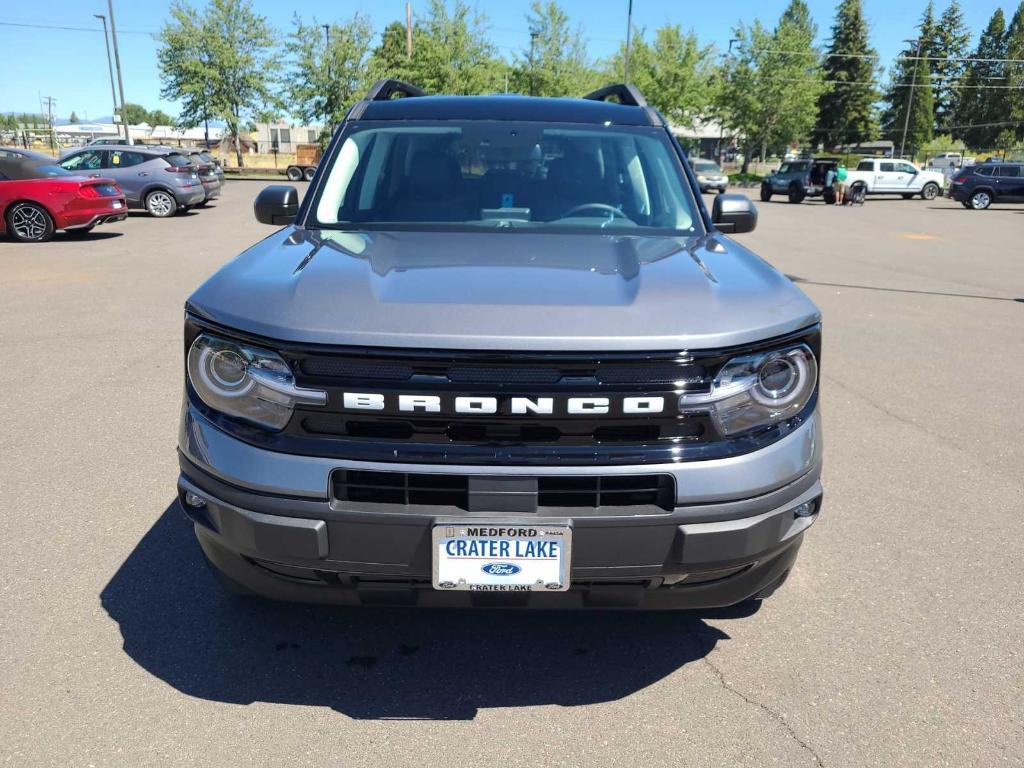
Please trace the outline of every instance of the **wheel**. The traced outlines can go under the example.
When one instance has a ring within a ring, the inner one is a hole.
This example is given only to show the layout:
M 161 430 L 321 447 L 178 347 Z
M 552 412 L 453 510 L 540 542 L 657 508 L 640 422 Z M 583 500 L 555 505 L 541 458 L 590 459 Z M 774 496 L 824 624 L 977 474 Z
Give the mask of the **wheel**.
M 825 203 L 829 205 L 834 205 L 836 201 L 837 197 L 836 192 L 833 188 L 827 188 L 823 190 L 822 196 Z
M 146 195 L 145 202 L 145 207 L 149 214 L 158 218 L 166 218 L 175 214 L 178 208 L 178 205 L 173 195 L 165 190 L 155 190 Z
M 716 194 L 720 195 L 725 193 L 727 189 L 723 188 L 719 188 Z
M 930 181 L 929 183 L 925 184 L 922 190 L 921 195 L 922 199 L 930 201 L 933 200 L 938 196 L 939 192 L 938 185 Z
M 286 173 L 287 178 L 292 181 L 298 181 L 302 180 L 303 176 L 302 169 L 296 166 L 288 166 Z
M 306 181 L 312 181 L 316 168 L 309 167 L 304 170 L 303 175 Z
M 763 202 L 767 202 L 771 199 L 772 195 L 772 188 L 770 184 L 766 183 L 762 183 L 760 189 L 760 200 Z
M 975 210 L 983 210 L 989 207 L 992 202 L 992 198 L 990 192 L 983 190 L 975 192 L 970 199 L 970 207 Z
M 805 197 L 805 191 L 799 186 L 795 184 L 789 187 L 788 192 L 788 200 L 790 203 L 797 204 L 801 203 Z
M 45 208 L 35 203 L 27 202 L 15 203 L 8 210 L 5 217 L 8 232 L 16 240 L 24 242 L 44 242 L 51 239 L 55 231 L 54 221 Z
M 909 200 L 913 198 L 915 196 L 912 194 L 903 194 L 901 195 L 904 200 Z

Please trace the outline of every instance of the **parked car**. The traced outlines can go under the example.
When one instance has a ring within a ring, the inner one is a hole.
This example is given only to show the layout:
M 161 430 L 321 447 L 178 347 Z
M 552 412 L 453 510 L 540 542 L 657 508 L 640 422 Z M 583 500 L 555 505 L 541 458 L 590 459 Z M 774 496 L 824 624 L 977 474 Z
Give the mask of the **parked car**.
M 756 207 L 745 195 L 717 195 L 708 214 L 693 171 L 665 120 L 632 85 L 611 85 L 579 99 L 514 96 L 429 96 L 407 83 L 381 81 L 347 112 L 300 207 L 294 185 L 270 185 L 254 201 L 256 218 L 276 230 L 222 267 L 189 297 L 185 309 L 178 493 L 204 554 L 229 590 L 324 603 L 524 607 L 708 608 L 764 599 L 784 582 L 821 507 L 822 439 L 817 411 L 820 311 L 786 276 L 731 238 L 756 226 Z
M 198 153 L 189 153 L 187 156 L 190 163 L 195 169 L 201 181 L 206 196 L 202 202 L 197 205 L 202 206 L 220 196 L 222 187 L 222 183 L 220 178 L 217 174 L 216 166 L 212 163 L 205 162 Z
M 113 179 L 100 177 L 96 178 L 74 175 L 53 164 L 40 164 L 37 159 L 15 158 L 4 156 L 0 158 L 0 231 L 22 242 L 41 242 L 49 240 L 57 230 L 84 233 L 91 231 L 97 225 L 120 221 L 127 217 L 126 198 Z
M 855 170 L 848 171 L 847 184 L 849 188 L 859 184 L 863 185 L 865 193 L 869 195 L 890 194 L 899 194 L 905 199 L 910 199 L 917 195 L 927 200 L 931 200 L 940 195 L 944 189 L 945 177 L 941 171 L 923 170 L 908 161 L 895 159 L 877 158 L 867 158 L 860 160 Z
M 811 159 L 783 162 L 778 170 L 770 174 L 762 181 L 760 189 L 760 199 L 765 202 L 769 201 L 774 194 L 785 194 L 790 203 L 801 203 L 805 198 L 822 196 L 828 204 L 835 203 L 834 189 L 824 186 L 828 170 L 835 170 L 840 162 L 834 158 Z
M 714 191 L 720 194 L 726 191 L 729 181 L 728 177 L 717 163 L 703 159 L 697 158 L 690 161 L 702 193 Z
M 60 160 L 59 165 L 69 171 L 94 176 L 111 176 L 124 191 L 129 208 L 144 208 L 150 215 L 160 218 L 172 216 L 178 211 L 203 202 L 206 198 L 206 192 L 195 168 L 186 155 L 161 149 L 137 146 L 111 146 L 81 149 Z
M 198 157 L 201 162 L 205 164 L 212 165 L 218 178 L 223 186 L 226 177 L 220 161 L 215 158 L 207 151 L 190 150 L 188 153 L 190 157 Z
M 987 208 L 994 203 L 1024 203 L 1024 163 L 984 163 L 963 168 L 953 178 L 950 186 L 949 197 L 960 202 L 967 208 L 982 210 Z
M 0 160 L 23 160 L 33 162 L 54 164 L 54 158 L 50 155 L 31 150 L 15 147 L 0 147 Z

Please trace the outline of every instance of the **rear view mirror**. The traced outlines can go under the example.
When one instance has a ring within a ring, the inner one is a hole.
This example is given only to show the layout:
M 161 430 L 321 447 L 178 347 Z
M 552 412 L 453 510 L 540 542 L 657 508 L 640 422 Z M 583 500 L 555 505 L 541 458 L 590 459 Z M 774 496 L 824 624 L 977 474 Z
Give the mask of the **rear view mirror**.
M 756 208 L 751 200 L 742 194 L 719 194 L 714 198 L 712 214 L 712 222 L 719 231 L 728 234 L 738 234 L 753 231 L 756 227 L 758 214 Z
M 263 189 L 258 195 L 254 203 L 255 218 L 261 223 L 280 226 L 294 223 L 299 207 L 298 193 L 295 187 L 286 185 L 272 185 Z

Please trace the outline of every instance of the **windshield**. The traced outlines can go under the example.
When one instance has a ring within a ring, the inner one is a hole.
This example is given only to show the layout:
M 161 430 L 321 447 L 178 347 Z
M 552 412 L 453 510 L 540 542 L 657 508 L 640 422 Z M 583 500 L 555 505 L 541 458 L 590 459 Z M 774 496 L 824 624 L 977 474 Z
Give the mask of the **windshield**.
M 385 228 L 504 229 L 625 232 L 648 230 L 693 234 L 699 226 L 692 198 L 685 187 L 678 156 L 662 132 L 656 129 L 485 121 L 473 122 L 366 123 L 353 126 L 331 158 L 328 174 L 310 208 L 308 226 L 349 229 Z
M 699 161 L 694 161 L 693 166 L 695 172 L 702 173 L 722 173 L 721 168 L 715 163 L 711 161 L 705 161 L 697 160 Z

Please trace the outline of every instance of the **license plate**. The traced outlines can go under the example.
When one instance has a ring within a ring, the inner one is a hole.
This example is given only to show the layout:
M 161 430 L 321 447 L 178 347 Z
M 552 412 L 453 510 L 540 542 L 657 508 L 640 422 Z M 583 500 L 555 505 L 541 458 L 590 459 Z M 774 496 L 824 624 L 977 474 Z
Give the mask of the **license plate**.
M 569 584 L 572 528 L 567 525 L 457 522 L 435 525 L 432 530 L 433 548 L 433 588 L 444 591 L 567 591 Z
M 118 200 L 114 200 L 116 201 L 112 201 L 112 208 L 117 209 L 123 208 L 122 207 L 122 202 Z

